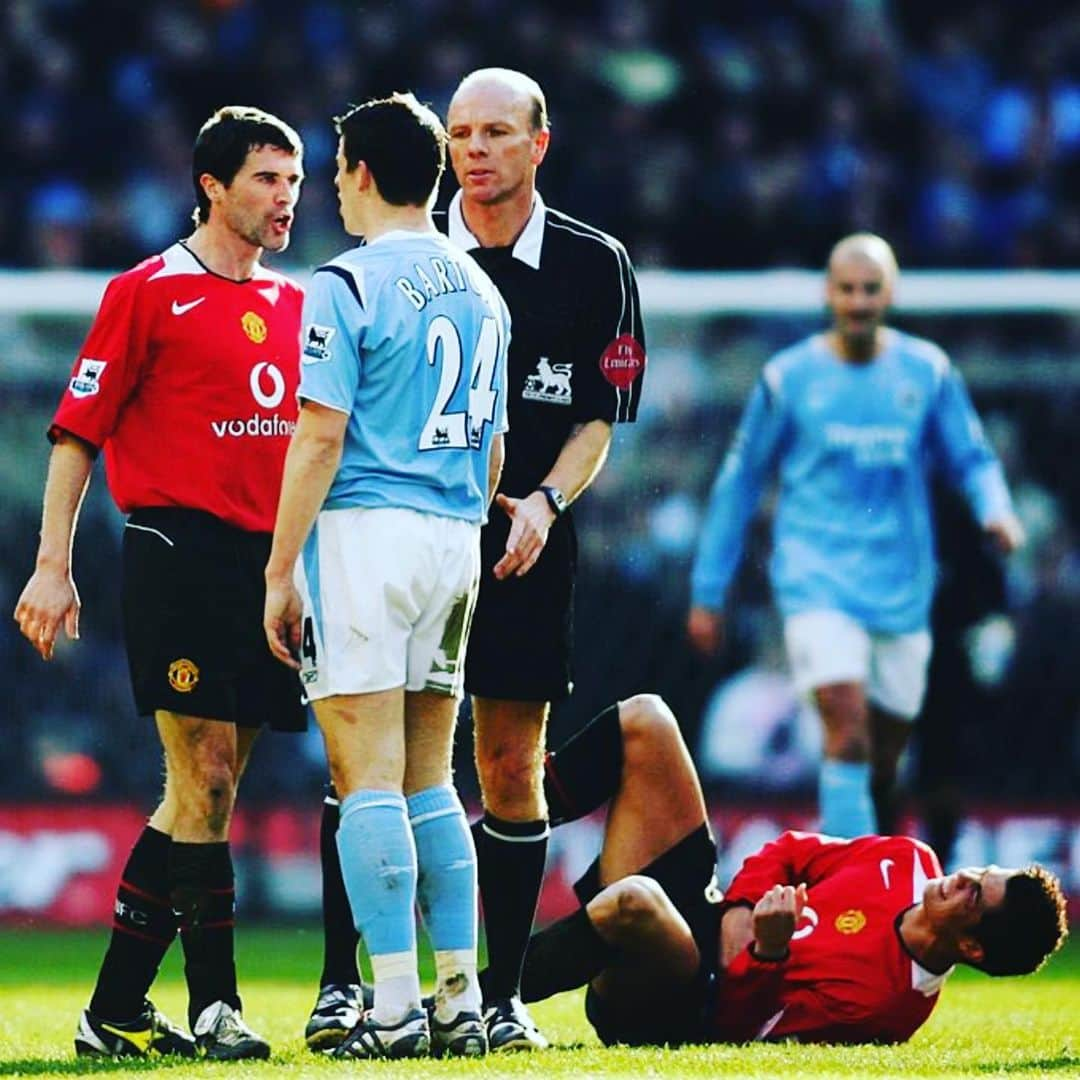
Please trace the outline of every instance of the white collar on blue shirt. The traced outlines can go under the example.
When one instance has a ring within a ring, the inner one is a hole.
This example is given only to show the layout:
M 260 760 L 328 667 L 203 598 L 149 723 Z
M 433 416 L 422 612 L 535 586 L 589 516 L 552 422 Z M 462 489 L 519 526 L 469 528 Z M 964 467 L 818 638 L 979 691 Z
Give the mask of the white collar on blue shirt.
M 441 235 L 434 228 L 416 229 L 397 228 L 382 234 L 370 241 L 365 240 L 361 247 L 371 247 L 379 243 L 389 240 L 414 239 Z
M 546 207 L 539 193 L 535 192 L 532 210 L 526 225 L 513 246 L 512 256 L 534 269 L 539 269 L 546 216 Z M 448 209 L 448 237 L 453 244 L 467 251 L 481 247 L 480 243 L 466 224 L 461 207 L 462 195 L 459 189 L 452 199 Z

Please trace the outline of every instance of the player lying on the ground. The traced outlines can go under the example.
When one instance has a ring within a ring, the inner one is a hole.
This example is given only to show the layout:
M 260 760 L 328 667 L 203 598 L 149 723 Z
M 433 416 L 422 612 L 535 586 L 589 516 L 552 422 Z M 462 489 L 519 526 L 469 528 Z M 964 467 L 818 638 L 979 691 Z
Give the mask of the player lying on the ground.
M 522 987 L 525 1002 L 588 983 L 586 1014 L 604 1043 L 653 1044 L 787 1038 L 833 1042 L 896 1042 L 908 1039 L 930 1016 L 945 978 L 961 962 L 993 975 L 1034 972 L 1066 937 L 1065 899 L 1057 879 L 1039 865 L 1012 871 L 992 866 L 943 875 L 935 852 L 915 838 L 869 836 L 847 841 L 817 834 L 787 832 L 746 859 L 722 898 L 714 883 L 715 847 L 709 832 L 700 784 L 674 717 L 660 697 L 641 695 L 609 708 L 549 759 L 547 782 L 554 820 L 572 820 L 612 798 L 600 857 L 574 888 L 585 907 L 531 938 Z

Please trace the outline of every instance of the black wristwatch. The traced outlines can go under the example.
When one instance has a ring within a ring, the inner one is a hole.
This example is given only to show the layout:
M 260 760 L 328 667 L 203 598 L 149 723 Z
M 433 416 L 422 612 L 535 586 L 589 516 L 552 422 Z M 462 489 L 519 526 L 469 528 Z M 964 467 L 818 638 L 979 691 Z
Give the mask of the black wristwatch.
M 540 485 L 538 488 L 544 495 L 556 518 L 560 517 L 567 509 L 569 504 L 563 492 L 557 487 L 546 485 Z

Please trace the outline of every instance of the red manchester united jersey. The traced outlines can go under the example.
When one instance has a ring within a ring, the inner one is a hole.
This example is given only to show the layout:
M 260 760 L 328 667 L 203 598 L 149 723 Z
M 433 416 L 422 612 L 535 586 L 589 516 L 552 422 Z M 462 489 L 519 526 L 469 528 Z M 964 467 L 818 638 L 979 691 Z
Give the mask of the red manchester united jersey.
M 791 941 L 789 959 L 779 962 L 759 961 L 745 948 L 721 977 L 717 1013 L 717 1038 L 726 1041 L 788 1038 L 834 1042 L 895 1042 L 907 1040 L 930 1015 L 945 977 L 922 968 L 903 947 L 897 928 L 898 916 L 921 899 L 927 881 L 942 874 L 937 857 L 927 845 L 908 837 L 866 837 L 848 841 L 815 834 L 788 832 L 746 859 L 726 895 L 726 900 L 754 903 L 775 884 L 808 884 L 808 902 Z
M 109 488 L 121 510 L 174 505 L 206 511 L 240 528 L 253 531 L 273 530 L 285 452 L 296 422 L 302 289 L 282 276 L 259 266 L 251 279 L 239 283 L 211 272 L 181 243 L 111 280 L 54 418 L 54 425 L 104 449 Z

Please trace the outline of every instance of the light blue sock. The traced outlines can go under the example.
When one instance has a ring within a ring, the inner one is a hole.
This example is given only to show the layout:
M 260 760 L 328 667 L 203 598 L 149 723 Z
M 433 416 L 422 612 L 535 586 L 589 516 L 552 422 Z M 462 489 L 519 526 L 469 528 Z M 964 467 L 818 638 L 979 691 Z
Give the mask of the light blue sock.
M 450 785 L 427 788 L 410 796 L 407 801 L 409 817 L 415 839 L 419 871 L 418 890 L 419 905 L 434 951 L 475 950 L 477 941 L 477 877 L 475 849 L 463 808 L 456 791 Z
M 876 825 L 870 789 L 870 766 L 868 762 L 848 762 L 825 758 L 822 762 L 819 775 L 819 808 L 821 820 L 820 831 L 834 836 L 849 838 L 875 833 Z
M 408 820 L 405 796 L 399 793 L 374 790 L 357 790 L 341 801 L 337 844 L 342 873 L 356 929 L 361 933 L 371 956 L 415 952 L 416 938 L 414 908 L 417 880 L 416 850 Z
M 475 848 L 461 803 L 453 787 L 446 785 L 426 789 L 408 797 L 409 816 L 416 844 L 419 870 L 418 901 L 433 948 L 436 972 L 435 1015 L 440 1022 L 449 1022 L 462 1012 L 479 1012 L 482 1004 L 477 969 L 477 874 Z

